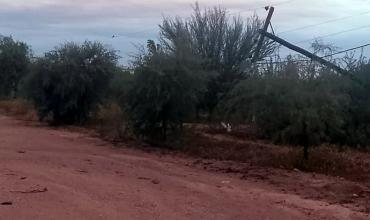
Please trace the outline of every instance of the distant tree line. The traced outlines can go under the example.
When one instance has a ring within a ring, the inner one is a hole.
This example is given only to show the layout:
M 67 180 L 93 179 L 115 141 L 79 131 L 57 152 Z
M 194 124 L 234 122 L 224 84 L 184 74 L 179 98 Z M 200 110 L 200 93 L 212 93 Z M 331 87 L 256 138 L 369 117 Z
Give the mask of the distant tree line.
M 32 58 L 30 47 L 9 37 L 0 37 L 0 97 L 4 98 L 25 97 L 32 101 L 41 120 L 47 119 L 56 124 L 82 124 L 91 119 L 98 108 L 108 102 L 115 102 L 128 117 L 126 122 L 137 136 L 147 140 L 154 139 L 164 141 L 170 136 L 177 135 L 182 132 L 185 123 L 226 121 L 236 124 L 253 124 L 261 130 L 261 138 L 270 139 L 277 143 L 303 146 L 307 158 L 309 146 L 331 143 L 339 146 L 370 147 L 370 61 L 363 57 L 358 60 L 347 56 L 342 60 L 352 77 L 344 76 L 313 62 L 309 63 L 298 62 L 300 57 L 288 57 L 288 61 L 277 64 L 267 62 L 265 66 L 254 65 L 249 61 L 255 52 L 262 21 L 256 15 L 244 20 L 237 16 L 230 16 L 225 9 L 219 8 L 202 9 L 196 4 L 193 13 L 189 18 L 164 18 L 160 28 L 160 41 L 149 40 L 133 59 L 134 75 L 121 69 L 118 64 L 118 56 L 115 50 L 105 47 L 100 42 L 68 43 L 60 46 L 38 58 Z M 260 53 L 259 61 L 264 60 L 275 53 L 276 45 L 266 39 Z M 313 44 L 316 53 L 326 53 L 334 48 L 317 43 Z

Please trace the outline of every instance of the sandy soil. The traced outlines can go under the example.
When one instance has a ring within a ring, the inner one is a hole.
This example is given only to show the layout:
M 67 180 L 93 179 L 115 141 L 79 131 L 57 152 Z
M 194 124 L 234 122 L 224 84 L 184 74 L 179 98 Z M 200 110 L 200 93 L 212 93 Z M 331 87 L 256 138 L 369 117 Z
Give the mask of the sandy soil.
M 291 219 L 370 219 L 369 215 L 351 206 L 346 206 L 321 197 L 326 192 L 309 187 L 306 191 L 303 183 L 314 184 L 323 190 L 329 183 L 336 184 L 341 181 L 322 176 L 293 172 L 256 168 L 241 176 L 231 168 L 224 169 L 216 163 L 167 155 L 151 154 L 128 148 L 117 149 L 110 144 L 86 134 L 34 125 L 30 126 L 21 121 L 17 121 L 0 115 L 0 219 L 144 219 L 228 219 L 232 220 L 243 219 L 282 219 L 286 220 Z M 300 187 L 294 191 L 291 186 L 284 186 L 287 181 L 300 183 Z M 361 192 L 368 192 L 359 185 Z

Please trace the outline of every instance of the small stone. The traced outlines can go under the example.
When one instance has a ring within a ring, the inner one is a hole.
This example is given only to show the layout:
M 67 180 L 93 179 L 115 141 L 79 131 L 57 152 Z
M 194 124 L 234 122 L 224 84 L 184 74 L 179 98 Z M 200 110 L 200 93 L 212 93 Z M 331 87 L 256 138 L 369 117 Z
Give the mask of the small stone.
M 88 173 L 88 171 L 84 170 L 77 170 L 77 172 L 84 173 Z
M 136 179 L 143 180 L 150 180 L 150 178 L 146 177 L 139 177 Z
M 152 183 L 156 185 L 160 183 L 160 181 L 156 179 L 154 179 L 153 178 Z

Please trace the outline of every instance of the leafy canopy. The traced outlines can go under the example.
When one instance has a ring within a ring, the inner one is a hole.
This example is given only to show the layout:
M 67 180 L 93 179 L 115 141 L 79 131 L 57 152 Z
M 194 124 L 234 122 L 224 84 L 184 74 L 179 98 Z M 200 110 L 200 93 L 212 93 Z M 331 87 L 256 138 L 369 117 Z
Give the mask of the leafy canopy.
M 65 124 L 82 123 L 88 118 L 91 112 L 100 101 L 108 86 L 113 73 L 116 71 L 118 57 L 115 51 L 104 47 L 101 43 L 87 41 L 80 45 L 75 43 L 67 43 L 46 54 L 35 63 L 33 72 L 28 81 L 28 88 L 29 94 L 37 109 L 41 120 L 48 116 L 52 117 L 53 121 L 58 124 L 62 123 Z
M 16 41 L 11 37 L 6 37 L 0 36 L 0 97 L 6 97 L 15 96 L 17 92 L 18 86 L 22 78 L 28 73 L 30 61 L 31 53 L 29 46 L 25 43 Z
M 160 45 L 155 45 L 154 41 L 148 41 L 147 49 L 147 53 L 142 56 L 138 63 L 134 76 L 134 82 L 129 96 L 128 109 L 130 117 L 136 132 L 146 137 L 165 140 L 169 131 L 176 131 L 189 116 L 193 112 L 195 100 L 196 82 L 196 78 L 186 67 L 176 60 L 176 56 L 171 53 L 166 53 Z
M 263 23 L 257 16 L 253 16 L 245 20 L 239 16 L 229 16 L 227 10 L 219 7 L 209 8 L 202 10 L 196 3 L 193 13 L 188 19 L 174 18 L 165 18 L 160 26 L 161 30 L 161 41 L 163 46 L 168 50 L 173 52 L 181 60 L 194 58 L 193 62 L 187 62 L 188 66 L 195 65 L 199 68 L 199 72 L 207 73 L 206 82 L 207 82 L 205 91 L 199 94 L 199 100 L 198 107 L 204 110 L 207 110 L 210 115 L 225 95 L 239 82 L 251 74 L 251 63 L 249 61 L 252 57 L 256 49 L 260 29 Z M 275 45 L 267 40 L 263 44 L 259 59 L 262 59 L 274 52 Z

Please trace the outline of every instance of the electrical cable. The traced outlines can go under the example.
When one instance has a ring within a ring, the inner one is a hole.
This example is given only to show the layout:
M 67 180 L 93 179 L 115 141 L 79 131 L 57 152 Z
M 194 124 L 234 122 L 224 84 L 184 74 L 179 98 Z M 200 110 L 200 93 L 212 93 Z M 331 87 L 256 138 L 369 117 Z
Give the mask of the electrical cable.
M 365 15 L 370 14 L 370 11 L 369 11 L 355 15 L 343 17 L 335 19 L 328 20 L 323 22 L 309 25 L 299 27 L 295 28 L 280 32 L 277 34 L 283 34 L 293 32 L 300 30 L 308 29 L 309 28 L 319 26 L 325 24 L 332 23 L 338 21 L 345 20 L 356 17 Z

